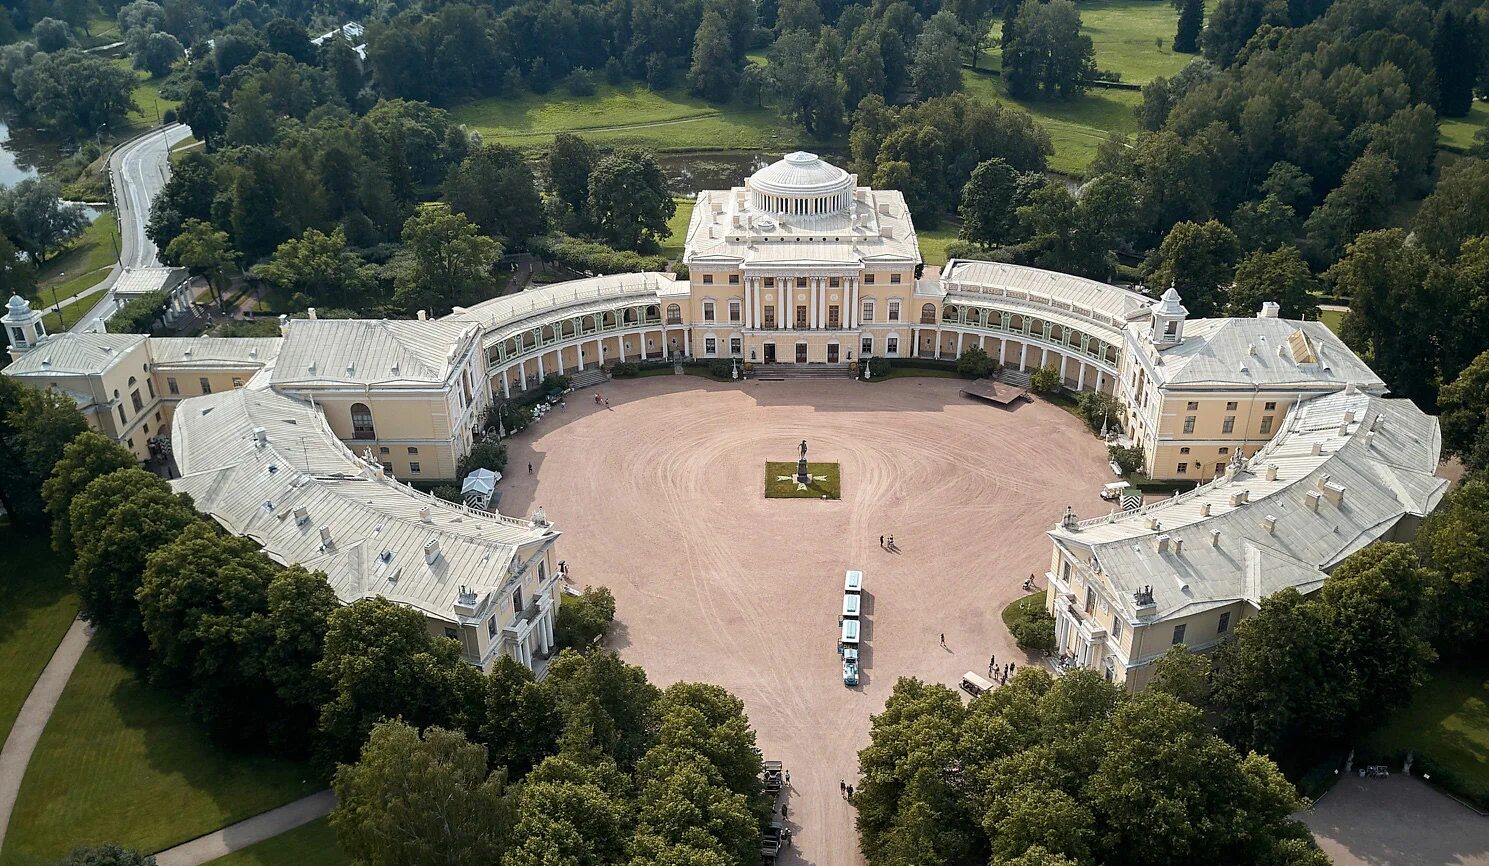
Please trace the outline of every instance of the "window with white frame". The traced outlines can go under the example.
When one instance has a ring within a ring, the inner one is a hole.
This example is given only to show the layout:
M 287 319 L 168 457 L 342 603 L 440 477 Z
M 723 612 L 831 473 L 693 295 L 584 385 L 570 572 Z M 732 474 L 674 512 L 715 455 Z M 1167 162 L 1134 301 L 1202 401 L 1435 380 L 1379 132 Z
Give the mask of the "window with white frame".
M 898 354 L 898 337 L 888 337 L 886 340 L 886 355 L 895 356 Z
M 741 338 L 735 337 L 730 339 L 730 351 L 731 355 L 742 355 L 742 343 Z
M 862 303 L 862 315 L 861 317 L 863 322 L 872 322 L 874 319 L 874 301 L 871 299 L 865 299 Z
M 864 337 L 861 341 L 861 356 L 866 358 L 872 355 L 873 351 L 873 341 L 872 337 Z
M 729 317 L 731 322 L 740 322 L 742 317 L 742 302 L 738 299 L 729 301 Z
M 702 306 L 703 318 L 705 322 L 711 322 L 715 321 L 715 303 L 711 301 L 704 301 Z
M 716 354 L 717 339 L 713 337 L 707 337 L 705 340 L 705 354 L 711 356 Z
M 900 302 L 897 300 L 889 300 L 887 307 L 887 320 L 891 322 L 896 322 L 900 321 Z

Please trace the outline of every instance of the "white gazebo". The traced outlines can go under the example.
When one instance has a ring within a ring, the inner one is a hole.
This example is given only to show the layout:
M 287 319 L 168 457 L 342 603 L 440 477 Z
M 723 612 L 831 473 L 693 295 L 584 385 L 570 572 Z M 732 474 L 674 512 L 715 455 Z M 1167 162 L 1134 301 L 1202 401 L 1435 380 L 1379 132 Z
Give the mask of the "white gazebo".
M 473 508 L 488 510 L 496 483 L 502 478 L 501 474 L 485 468 L 478 468 L 467 475 L 463 481 L 461 493 L 465 504 Z

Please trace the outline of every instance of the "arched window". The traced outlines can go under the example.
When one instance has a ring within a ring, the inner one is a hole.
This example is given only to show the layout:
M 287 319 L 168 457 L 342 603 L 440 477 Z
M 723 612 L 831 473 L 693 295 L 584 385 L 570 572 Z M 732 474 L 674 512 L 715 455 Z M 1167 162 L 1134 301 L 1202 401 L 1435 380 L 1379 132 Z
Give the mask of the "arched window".
M 934 304 L 927 303 L 922 306 L 921 324 L 934 324 L 936 321 L 936 309 Z
M 370 440 L 375 438 L 375 433 L 372 415 L 369 407 L 363 403 L 353 403 L 350 408 L 353 430 L 353 438 L 360 440 Z
M 957 307 L 954 305 L 948 305 L 943 308 L 942 320 L 948 322 L 957 320 Z
M 667 324 L 681 324 L 681 309 L 680 305 L 674 303 L 667 306 Z

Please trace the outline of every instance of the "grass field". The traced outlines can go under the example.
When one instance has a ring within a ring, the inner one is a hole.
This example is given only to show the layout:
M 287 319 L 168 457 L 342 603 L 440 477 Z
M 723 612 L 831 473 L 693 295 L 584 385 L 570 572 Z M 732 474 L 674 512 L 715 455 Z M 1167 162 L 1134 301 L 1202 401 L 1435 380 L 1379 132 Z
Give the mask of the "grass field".
M 1196 56 L 1174 52 L 1171 47 L 1177 24 L 1177 12 L 1172 5 L 1154 0 L 1084 0 L 1079 5 L 1083 33 L 1092 39 L 1096 65 L 1100 70 L 1120 73 L 1122 83 L 1144 84 L 1160 76 L 1167 77 L 1177 73 Z M 999 69 L 1001 64 L 1001 21 L 996 21 L 992 29 L 992 46 L 982 53 L 979 65 L 984 68 Z M 1215 1 L 1205 4 L 1212 9 Z
M 916 235 L 923 262 L 928 265 L 942 266 L 947 262 L 946 245 L 958 239 L 959 225 L 943 217 L 941 224 L 933 229 L 916 228 Z
M 1483 806 L 1489 805 L 1489 667 L 1481 659 L 1477 665 L 1460 667 L 1441 667 L 1435 671 L 1431 680 L 1414 694 L 1412 701 L 1392 714 L 1385 723 L 1367 739 L 1366 746 L 1371 755 L 1383 759 L 1415 752 L 1421 760 L 1419 771 L 1433 775 L 1433 780 Z
M 594 96 L 578 97 L 556 90 L 544 95 L 527 93 L 517 97 L 490 97 L 454 107 L 451 118 L 480 132 L 486 140 L 526 147 L 545 147 L 558 132 L 573 132 L 595 142 L 613 146 L 638 145 L 661 151 L 752 150 L 783 151 L 804 143 L 805 135 L 770 109 L 730 106 L 720 108 L 676 90 L 653 92 L 637 82 L 615 86 L 603 84 Z
M 1475 142 L 1474 138 L 1477 131 L 1489 124 L 1489 104 L 1475 100 L 1468 116 L 1461 118 L 1449 118 L 1441 120 L 1439 124 L 1440 135 L 1439 140 L 1440 145 L 1457 152 L 1466 152 Z
M 964 71 L 963 86 L 966 93 L 976 99 L 1013 105 L 1028 111 L 1049 132 L 1055 152 L 1049 161 L 1050 170 L 1075 176 L 1083 173 L 1095 157 L 1098 145 L 1114 132 L 1132 136 L 1139 128 L 1133 109 L 1142 101 L 1138 91 L 1092 89 L 1079 99 L 1068 101 L 1046 101 L 1014 100 L 1007 96 L 999 79 Z
M 127 115 L 129 125 L 136 127 L 147 127 L 159 125 L 165 110 L 179 107 L 179 102 L 160 95 L 159 86 L 163 79 L 152 78 L 149 73 L 142 70 L 134 70 L 128 58 L 119 58 L 112 61 L 119 67 L 130 70 L 139 80 L 132 94 L 136 108 Z
M 9 526 L 0 523 L 0 743 L 8 736 L 20 707 L 76 615 L 78 601 L 69 589 L 66 564 L 50 550 L 48 536 L 26 537 Z
M 669 234 L 666 240 L 662 243 L 660 252 L 670 260 L 676 261 L 682 258 L 687 230 L 694 207 L 694 199 L 684 197 L 673 197 L 677 205 L 677 210 L 669 222 Z
M 48 307 L 57 301 L 81 294 L 99 283 L 107 276 L 117 259 L 117 215 L 111 211 L 104 211 L 68 249 L 45 263 L 38 272 L 37 306 Z M 91 292 L 87 298 L 62 308 L 60 323 L 56 313 L 48 312 L 45 325 L 54 333 L 69 328 L 103 298 L 103 292 Z
M 341 848 L 326 818 L 321 818 L 295 829 L 210 862 L 210 866 L 349 866 L 351 860 Z
M 1336 334 L 1338 334 L 1345 315 L 1345 311 L 1333 310 L 1321 310 L 1319 318 L 1328 328 Z
M 814 480 L 803 489 L 798 489 L 797 483 L 791 478 L 796 470 L 797 462 L 767 462 L 765 468 L 765 498 L 798 498 L 817 499 L 826 498 L 836 500 L 841 498 L 841 469 L 838 463 L 808 463 L 808 471 Z M 785 480 L 779 480 L 785 475 Z
M 225 753 L 210 744 L 202 730 L 188 718 L 181 696 L 142 684 L 94 644 L 83 655 L 33 755 L 16 804 L 0 863 L 4 866 L 45 866 L 78 845 L 112 842 L 152 853 L 306 795 L 320 788 L 304 765 Z

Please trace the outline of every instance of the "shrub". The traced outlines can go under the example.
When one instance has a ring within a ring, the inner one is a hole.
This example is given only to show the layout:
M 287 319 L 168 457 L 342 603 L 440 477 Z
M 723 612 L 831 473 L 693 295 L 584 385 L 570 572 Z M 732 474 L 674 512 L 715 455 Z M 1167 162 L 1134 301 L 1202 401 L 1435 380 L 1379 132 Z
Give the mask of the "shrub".
M 1030 389 L 1039 394 L 1052 394 L 1058 391 L 1062 384 L 1059 372 L 1053 367 L 1042 367 L 1030 374 Z
M 602 586 L 586 589 L 579 597 L 566 597 L 561 604 L 554 630 L 554 638 L 559 648 L 582 649 L 590 645 L 607 631 L 614 618 L 616 601 L 608 588 Z
M 1110 460 L 1116 464 L 1125 476 L 1141 472 L 1144 465 L 1144 458 L 1143 451 L 1136 447 L 1125 447 L 1114 445 L 1107 447 Z
M 438 498 L 452 503 L 463 504 L 464 500 L 459 487 L 452 485 L 437 485 L 429 491 Z
M 634 378 L 640 375 L 640 368 L 637 363 L 628 361 L 615 363 L 611 368 L 610 375 L 615 378 Z
M 576 97 L 585 97 L 594 95 L 597 91 L 597 84 L 594 73 L 587 69 L 575 69 L 565 80 L 564 85 L 569 94 Z
M 654 271 L 661 271 L 665 266 L 665 258 L 661 256 L 644 256 L 634 252 L 618 250 L 603 244 L 574 238 L 562 233 L 529 239 L 529 249 L 546 261 L 555 262 L 575 271 L 597 274 Z
M 505 470 L 508 461 L 505 445 L 494 439 L 486 439 L 474 444 L 468 454 L 458 463 L 457 475 L 462 478 L 477 468 L 485 468 L 499 473 Z
M 1056 646 L 1055 633 L 1055 619 L 1045 610 L 1043 595 L 1031 595 L 1012 603 L 1003 611 L 1003 619 L 1020 648 L 1032 652 L 1053 652 Z
M 279 324 L 276 318 L 259 318 L 250 320 L 228 320 L 217 327 L 214 332 L 216 336 L 225 337 L 276 337 L 281 336 Z
M 973 346 L 964 351 L 957 361 L 957 372 L 965 378 L 974 379 L 986 378 L 994 373 L 998 364 L 979 346 Z
M 150 333 L 154 324 L 163 318 L 164 310 L 169 300 L 166 291 L 155 291 L 130 300 L 107 320 L 106 329 L 114 333 Z
M 168 108 L 164 113 L 163 111 L 162 120 L 163 124 L 168 125 L 177 122 L 177 114 L 176 110 L 172 108 Z
M 707 371 L 710 376 L 716 379 L 725 380 L 731 380 L 734 368 L 732 360 L 726 359 L 712 359 L 707 364 Z
M 546 375 L 542 383 L 542 390 L 548 394 L 557 394 L 565 392 L 570 386 L 571 380 L 568 376 L 555 373 Z
M 1077 409 L 1092 432 L 1099 434 L 1104 423 L 1110 430 L 1120 429 L 1121 406 L 1111 395 L 1095 391 L 1087 391 L 1080 394 L 1077 399 Z
M 891 368 L 891 364 L 889 359 L 884 357 L 871 357 L 868 362 L 868 371 L 875 377 L 882 377 L 888 374 Z

